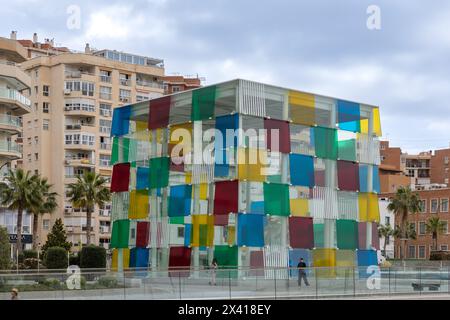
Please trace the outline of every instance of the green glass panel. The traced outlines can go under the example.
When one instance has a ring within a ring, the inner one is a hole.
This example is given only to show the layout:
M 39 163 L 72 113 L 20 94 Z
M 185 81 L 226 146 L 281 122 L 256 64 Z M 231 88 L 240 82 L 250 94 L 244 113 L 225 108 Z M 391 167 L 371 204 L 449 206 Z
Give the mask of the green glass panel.
M 352 161 L 356 161 L 356 141 L 355 139 L 351 139 L 349 140 L 343 140 L 338 142 L 338 158 L 342 160 Z
M 284 184 L 270 183 L 264 183 L 264 210 L 265 214 L 280 216 L 290 216 L 289 190 L 289 186 Z
M 268 175 L 267 181 L 273 183 L 281 183 L 282 181 L 282 176 L 280 175 L 270 175 L 269 177 Z
M 338 155 L 338 147 L 337 130 L 328 128 L 320 127 L 314 127 L 314 138 L 316 154 L 317 157 L 322 158 L 336 160 Z
M 128 248 L 130 222 L 127 218 L 126 220 L 120 220 L 114 221 L 113 226 L 110 246 L 112 247 L 110 248 Z
M 203 224 L 200 224 L 199 227 L 199 245 L 202 247 L 207 245 L 207 236 L 208 226 Z
M 216 86 L 207 87 L 200 89 L 192 91 L 192 109 L 191 118 L 193 121 L 200 120 L 206 120 L 214 117 L 215 109 L 216 90 Z
M 236 267 L 238 264 L 238 247 L 236 246 L 230 246 L 224 245 L 222 246 L 215 246 L 214 249 L 214 257 L 217 261 L 219 267 L 223 268 L 230 267 Z
M 112 151 L 111 160 L 111 165 L 118 163 L 119 144 L 119 138 L 117 137 L 113 137 Z
M 314 233 L 314 247 L 317 248 L 324 248 L 324 224 L 315 224 L 313 225 Z
M 353 220 L 336 220 L 337 243 L 337 247 L 340 249 L 356 249 L 358 246 L 358 223 Z
M 184 224 L 184 216 L 179 216 L 181 217 L 170 217 L 169 220 L 170 224 L 182 224 L 180 225 Z
M 149 185 L 150 189 L 163 188 L 168 186 L 169 174 L 169 157 L 163 157 L 161 158 L 154 158 L 150 159 L 150 171 L 149 180 L 150 178 Z

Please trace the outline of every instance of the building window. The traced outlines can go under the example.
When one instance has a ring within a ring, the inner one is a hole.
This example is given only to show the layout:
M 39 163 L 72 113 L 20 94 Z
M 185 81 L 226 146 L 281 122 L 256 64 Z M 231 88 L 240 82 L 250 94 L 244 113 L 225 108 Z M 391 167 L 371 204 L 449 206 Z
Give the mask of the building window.
M 441 251 L 448 251 L 448 245 L 441 245 L 440 248 Z
M 100 103 L 99 108 L 100 106 L 100 115 L 105 117 L 109 117 L 111 116 L 111 112 L 112 106 L 110 104 Z
M 425 213 L 426 211 L 426 200 L 419 200 L 419 212 L 421 213 Z
M 449 164 L 449 158 L 450 157 L 446 156 L 444 158 L 444 164 Z
M 48 85 L 43 85 L 43 96 L 49 96 L 49 90 L 50 90 Z
M 386 158 L 384 155 L 381 155 L 380 158 L 382 162 L 384 162 Z
M 410 222 L 411 228 L 412 231 L 417 232 L 416 225 L 416 223 L 414 222 Z
M 425 259 L 425 251 L 426 247 L 424 246 L 419 246 L 418 249 L 419 253 L 418 251 L 418 258 L 421 259 Z
M 431 213 L 437 213 L 438 209 L 438 199 L 431 199 L 431 203 L 430 210 Z
M 27 154 L 27 159 L 30 164 L 32 160 L 32 158 L 31 154 Z
M 416 257 L 416 250 L 415 246 L 411 246 L 411 244 L 408 248 L 408 258 L 413 259 L 417 258 Z
M 130 76 L 131 75 L 125 74 L 120 74 L 119 77 L 120 81 L 120 85 L 125 86 L 129 86 L 131 85 Z
M 109 100 L 113 99 L 112 98 L 112 88 L 110 87 L 100 86 L 100 99 Z
M 178 227 L 177 231 L 178 237 L 179 238 L 184 238 L 184 231 L 185 231 L 184 227 Z
M 38 90 L 38 86 L 36 86 L 34 87 L 35 91 L 35 93 L 37 96 L 39 91 Z
M 89 96 L 94 96 L 95 86 L 95 84 L 90 82 L 76 81 L 67 81 L 66 80 L 65 85 L 66 90 L 74 91 L 77 92 L 81 91 L 82 95 Z
M 443 198 L 445 199 L 441 199 L 440 212 L 448 212 L 448 205 L 449 199 L 447 198 Z
M 50 220 L 48 219 L 43 219 L 42 225 L 43 223 L 43 229 L 45 230 L 49 230 L 50 224 Z
M 100 132 L 103 133 L 110 134 L 111 130 L 111 124 L 112 124 L 111 120 L 108 120 L 100 119 L 99 123 L 100 125 Z
M 38 110 L 38 103 L 34 103 L 34 111 L 37 112 Z
M 110 165 L 111 156 L 109 155 L 105 155 L 101 154 L 100 157 L 100 166 L 105 167 L 109 167 Z
M 29 145 L 31 145 L 32 141 L 31 137 L 28 137 L 27 140 Z
M 36 119 L 34 121 L 34 128 L 36 128 L 37 130 L 38 126 L 38 121 L 40 120 Z
M 103 82 L 107 83 L 111 83 L 111 72 L 106 70 L 100 70 L 100 80 Z
M 391 217 L 387 216 L 385 218 L 385 225 L 390 225 L 390 218 Z
M 43 130 L 49 131 L 47 130 L 49 130 L 50 120 L 46 119 L 44 119 L 43 122 Z
M 420 222 L 419 223 L 419 235 L 425 235 L 426 233 L 426 223 L 422 221 Z
M 443 221 L 443 228 L 442 233 L 444 234 L 448 234 L 448 221 Z
M 44 102 L 43 105 L 43 112 L 45 113 L 49 113 L 49 111 L 50 107 L 48 102 Z
M 39 143 L 39 138 L 40 137 L 36 136 L 34 138 L 35 145 L 38 145 Z
M 181 87 L 177 86 L 173 86 L 172 88 L 172 92 L 175 93 L 176 92 L 180 92 L 181 91 Z
M 122 102 L 130 102 L 131 92 L 132 91 L 128 90 L 120 89 L 119 94 L 119 100 Z
M 40 160 L 39 159 L 39 154 L 38 153 L 34 153 L 35 162 L 36 161 Z

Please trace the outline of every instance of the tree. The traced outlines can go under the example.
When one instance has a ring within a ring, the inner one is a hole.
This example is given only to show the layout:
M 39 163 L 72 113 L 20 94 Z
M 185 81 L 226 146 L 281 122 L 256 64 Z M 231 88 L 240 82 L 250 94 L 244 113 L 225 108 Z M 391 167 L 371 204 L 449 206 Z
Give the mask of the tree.
M 39 177 L 36 182 L 38 187 L 41 194 L 41 201 L 38 203 L 31 204 L 30 211 L 33 215 L 33 249 L 37 251 L 38 239 L 38 231 L 39 217 L 46 213 L 51 213 L 57 208 L 57 204 L 56 199 L 57 193 L 50 191 L 52 187 L 48 182 L 47 178 L 43 178 Z
M 69 251 L 72 246 L 72 243 L 68 242 L 67 239 L 66 230 L 65 232 L 64 226 L 61 219 L 60 218 L 55 221 L 55 222 L 50 233 L 47 236 L 47 240 L 43 247 L 42 248 L 43 254 L 45 257 L 45 254 L 48 249 L 48 248 L 55 247 L 59 247 L 63 248 L 67 251 Z
M 1 226 L 0 227 L 0 270 L 6 270 L 10 268 L 11 261 L 10 260 L 10 250 L 9 235 L 7 229 Z
M 394 235 L 394 231 L 390 225 L 388 224 L 386 225 L 380 225 L 378 229 L 379 238 L 385 237 L 384 238 L 384 242 L 383 249 L 384 255 L 387 259 L 386 247 L 390 237 Z
M 73 206 L 77 208 L 84 208 L 86 211 L 86 237 L 87 245 L 91 244 L 90 232 L 91 234 L 91 217 L 96 205 L 103 206 L 106 202 L 110 201 L 111 195 L 108 187 L 106 187 L 107 180 L 94 172 L 85 172 L 83 176 L 77 176 L 77 182 L 69 184 L 68 189 L 68 193 L 69 201 L 71 201 Z
M 37 185 L 38 177 L 37 175 L 31 175 L 30 170 L 25 173 L 22 169 L 18 169 L 15 171 L 9 170 L 4 182 L 0 182 L 0 193 L 1 205 L 7 207 L 11 210 L 17 210 L 17 245 L 18 253 L 21 254 L 23 250 L 22 245 L 22 222 L 23 212 L 30 209 L 33 206 L 35 206 L 42 201 L 40 191 Z
M 438 235 L 444 233 L 447 224 L 442 221 L 440 221 L 439 217 L 432 217 L 427 221 L 426 226 L 426 231 L 432 235 L 433 243 L 433 250 L 437 250 L 438 245 L 437 241 L 438 239 Z
M 400 254 L 400 258 L 403 259 L 404 257 L 406 242 L 411 234 L 409 225 L 408 224 L 408 213 L 416 213 L 420 211 L 420 203 L 418 194 L 411 191 L 410 187 L 399 187 L 394 197 L 390 201 L 388 205 L 388 210 L 394 212 L 396 219 L 400 224 L 398 225 L 400 232 L 399 238 L 402 246 Z

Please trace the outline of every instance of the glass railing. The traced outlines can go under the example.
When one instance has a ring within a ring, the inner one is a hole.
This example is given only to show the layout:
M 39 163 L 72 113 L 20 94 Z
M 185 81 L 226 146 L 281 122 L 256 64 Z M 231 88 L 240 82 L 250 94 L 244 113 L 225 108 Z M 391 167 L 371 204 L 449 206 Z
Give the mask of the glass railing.
M 11 141 L 6 140 L 2 139 L 4 140 L 0 140 L 0 151 L 5 152 L 16 153 L 20 155 L 21 155 L 22 151 L 22 145 L 16 143 Z
M 23 126 L 19 117 L 5 114 L 0 114 L 0 125 L 4 125 L 17 127 L 20 128 Z
M 60 300 L 89 299 L 141 300 L 160 299 L 326 299 L 343 298 L 347 299 L 360 298 L 381 299 L 401 297 L 413 298 L 422 295 L 450 295 L 450 268 L 416 267 L 402 267 L 380 268 L 376 266 L 362 267 L 302 268 L 299 278 L 299 268 L 230 268 L 222 267 L 212 270 L 208 268 L 173 268 L 169 270 L 150 270 L 150 268 L 128 269 L 123 272 L 113 271 L 109 260 L 106 269 L 88 270 L 73 266 L 65 270 L 16 270 L 0 272 L 0 299 L 8 299 L 11 288 L 18 288 L 20 299 L 56 299 Z
M 16 101 L 28 107 L 31 107 L 31 100 L 21 94 L 16 90 L 8 89 L 4 88 L 0 88 L 0 98 L 4 98 Z
M 154 82 L 150 81 L 142 80 L 136 80 L 136 84 L 140 86 L 155 88 L 163 89 L 164 87 L 163 83 Z

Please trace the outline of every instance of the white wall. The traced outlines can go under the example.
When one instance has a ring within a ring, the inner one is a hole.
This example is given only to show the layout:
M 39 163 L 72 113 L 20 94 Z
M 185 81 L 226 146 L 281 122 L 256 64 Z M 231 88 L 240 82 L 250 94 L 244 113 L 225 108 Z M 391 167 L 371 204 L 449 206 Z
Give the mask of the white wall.
M 387 209 L 389 202 L 388 200 L 380 199 L 379 198 L 380 219 L 380 223 L 381 225 L 385 225 L 387 224 L 387 220 L 389 220 L 389 223 L 394 230 L 395 226 L 395 215 Z M 392 236 L 389 240 L 389 244 L 386 247 L 387 258 L 394 258 L 394 239 Z M 383 250 L 384 246 L 384 242 L 385 240 L 383 236 L 381 239 L 380 237 L 380 249 Z

